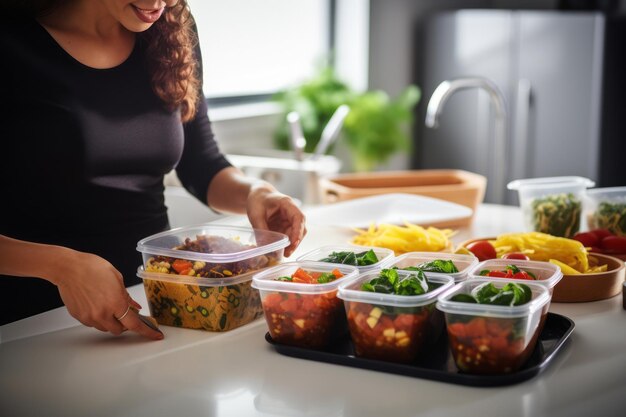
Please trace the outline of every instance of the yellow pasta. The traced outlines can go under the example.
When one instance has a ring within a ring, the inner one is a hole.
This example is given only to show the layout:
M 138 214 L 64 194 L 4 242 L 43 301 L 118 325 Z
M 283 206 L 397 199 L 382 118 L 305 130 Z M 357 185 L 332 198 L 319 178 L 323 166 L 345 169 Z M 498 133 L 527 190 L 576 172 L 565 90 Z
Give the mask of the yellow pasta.
M 555 259 L 580 272 L 586 273 L 590 270 L 587 251 L 583 244 L 575 240 L 553 236 L 548 234 L 537 232 L 531 232 L 529 233 L 513 233 L 500 235 L 494 240 L 490 241 L 494 246 L 499 257 L 506 253 L 517 252 L 521 252 L 527 255 L 530 259 L 540 261 L 550 261 L 550 259 Z
M 371 246 L 388 248 L 394 251 L 396 256 L 404 253 L 418 251 L 425 251 L 432 252 L 441 251 L 451 248 L 451 242 L 449 238 L 455 233 L 449 229 L 439 229 L 432 227 L 425 228 L 411 223 L 407 223 L 403 226 L 388 224 L 371 224 L 367 230 L 359 229 L 355 229 L 357 235 L 353 237 L 352 243 L 364 246 Z

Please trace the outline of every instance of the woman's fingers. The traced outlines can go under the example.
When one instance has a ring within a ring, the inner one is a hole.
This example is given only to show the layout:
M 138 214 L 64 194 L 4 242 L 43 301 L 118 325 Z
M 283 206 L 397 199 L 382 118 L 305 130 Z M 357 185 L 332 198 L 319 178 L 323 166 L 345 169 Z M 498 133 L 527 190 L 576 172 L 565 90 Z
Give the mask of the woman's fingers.
M 142 320 L 136 310 L 131 308 L 128 314 L 118 321 L 125 327 L 125 328 L 129 330 L 137 333 L 145 337 L 155 340 L 160 340 L 164 338 L 163 334 L 156 326 L 152 327 L 147 324 Z

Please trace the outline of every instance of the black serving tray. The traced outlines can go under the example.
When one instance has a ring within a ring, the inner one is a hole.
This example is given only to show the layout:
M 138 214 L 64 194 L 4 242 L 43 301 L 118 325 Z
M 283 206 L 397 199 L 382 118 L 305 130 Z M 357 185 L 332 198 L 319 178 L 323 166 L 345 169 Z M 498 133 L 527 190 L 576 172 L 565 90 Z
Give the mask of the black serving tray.
M 349 334 L 337 339 L 333 344 L 322 350 L 317 350 L 280 344 L 274 341 L 268 332 L 265 337 L 278 353 L 288 356 L 378 371 L 457 384 L 473 386 L 503 386 L 518 383 L 531 378 L 543 371 L 563 346 L 572 332 L 575 325 L 573 321 L 567 317 L 553 313 L 548 313 L 544 327 L 539 337 L 536 348 L 527 362 L 519 371 L 502 375 L 477 375 L 459 372 L 450 353 L 446 331 L 434 345 L 425 348 L 424 352 L 416 362 L 411 364 L 401 364 L 356 357 Z

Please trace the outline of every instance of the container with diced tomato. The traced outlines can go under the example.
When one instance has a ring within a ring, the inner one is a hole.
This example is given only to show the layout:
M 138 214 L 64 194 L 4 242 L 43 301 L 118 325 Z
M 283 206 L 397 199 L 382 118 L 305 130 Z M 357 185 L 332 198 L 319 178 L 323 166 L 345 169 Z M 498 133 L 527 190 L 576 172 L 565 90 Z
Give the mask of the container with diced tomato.
M 506 280 L 480 279 L 471 279 L 457 285 L 439 298 L 436 308 L 444 312 L 450 350 L 457 366 L 460 371 L 475 374 L 505 374 L 515 372 L 522 368 L 534 350 L 547 312 L 546 307 L 551 298 L 547 287 L 534 282 L 525 281 L 519 284 Z M 525 286 L 529 292 L 527 301 L 522 305 L 504 304 L 486 304 L 464 301 L 475 296 L 478 291 L 485 286 L 491 285 L 499 290 L 504 290 L 512 284 Z
M 259 290 L 265 316 L 272 339 L 277 343 L 308 348 L 323 348 L 337 336 L 347 333 L 345 315 L 341 301 L 337 297 L 337 288 L 341 282 L 355 278 L 358 272 L 355 266 L 303 261 L 284 263 L 256 274 L 253 278 L 252 287 Z
M 521 282 L 526 283 L 530 281 L 546 287 L 551 295 L 553 293 L 553 289 L 563 277 L 561 270 L 557 265 L 548 262 L 520 260 L 514 259 L 491 259 L 479 263 L 468 272 L 470 279 L 483 279 L 487 278 L 502 279 L 512 282 Z
M 416 271 L 390 270 L 371 271 L 360 275 L 357 279 L 340 284 L 338 297 L 343 299 L 348 321 L 349 328 L 356 355 L 360 357 L 394 362 L 407 363 L 415 361 L 422 350 L 436 340 L 443 330 L 443 315 L 434 308 L 438 296 L 453 286 L 454 282 L 453 277 L 442 275 L 425 275 L 428 287 L 422 295 L 402 295 L 395 293 L 384 293 L 365 290 L 363 286 L 374 283 L 384 271 L 394 271 L 397 275 L 400 283 L 409 279 L 414 279 Z

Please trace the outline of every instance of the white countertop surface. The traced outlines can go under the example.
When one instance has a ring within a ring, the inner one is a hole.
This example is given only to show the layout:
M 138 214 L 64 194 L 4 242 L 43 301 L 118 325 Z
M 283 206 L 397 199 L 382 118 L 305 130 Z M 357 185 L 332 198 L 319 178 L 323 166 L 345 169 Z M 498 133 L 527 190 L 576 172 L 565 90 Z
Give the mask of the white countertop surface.
M 567 316 L 575 322 L 575 329 L 568 342 L 539 376 L 515 385 L 492 388 L 476 388 L 287 357 L 276 352 L 263 338 L 268 329 L 263 318 L 227 333 L 214 333 L 161 326 L 167 338 L 155 343 L 131 334 L 116 337 L 79 325 L 63 308 L 0 327 L 0 416 L 26 416 L 301 416 L 499 416 L 622 416 L 626 407 L 626 315 L 620 295 L 604 301 L 571 304 L 553 303 L 549 311 Z M 522 230 L 519 209 L 511 207 L 481 205 L 471 229 L 462 230 L 453 239 L 458 242 L 471 237 L 492 236 L 505 232 Z M 325 226 L 309 225 L 309 233 L 292 259 L 323 244 L 342 243 L 349 239 L 350 233 Z M 129 290 L 148 312 L 142 285 Z

